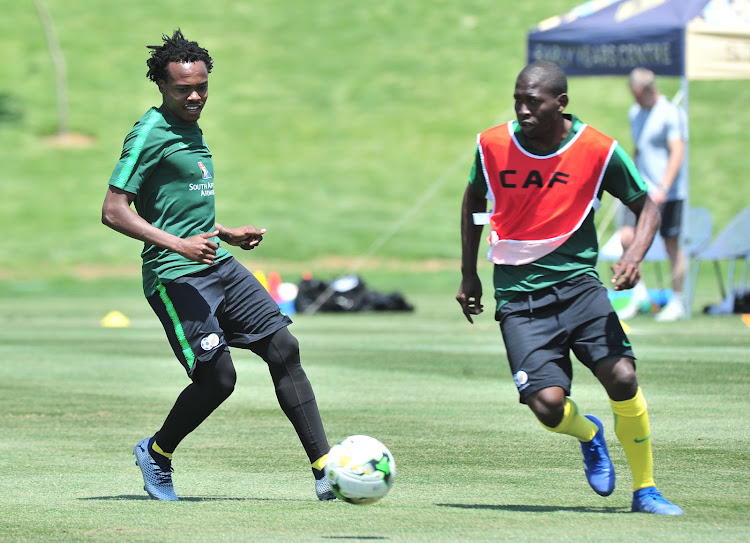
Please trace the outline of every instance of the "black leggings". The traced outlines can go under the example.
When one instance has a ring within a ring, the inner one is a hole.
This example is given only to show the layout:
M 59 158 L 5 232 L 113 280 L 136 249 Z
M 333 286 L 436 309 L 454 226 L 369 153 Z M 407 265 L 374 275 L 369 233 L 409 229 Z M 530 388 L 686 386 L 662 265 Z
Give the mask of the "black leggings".
M 329 448 L 312 387 L 300 363 L 299 346 L 295 337 L 285 327 L 253 344 L 249 347 L 268 364 L 279 404 L 294 427 L 309 459 L 313 462 L 328 452 Z M 164 451 L 173 452 L 181 441 L 204 421 L 234 390 L 237 375 L 229 351 L 224 350 L 209 362 L 199 362 L 193 373 L 192 382 L 182 391 L 160 430 L 155 434 L 155 440 Z

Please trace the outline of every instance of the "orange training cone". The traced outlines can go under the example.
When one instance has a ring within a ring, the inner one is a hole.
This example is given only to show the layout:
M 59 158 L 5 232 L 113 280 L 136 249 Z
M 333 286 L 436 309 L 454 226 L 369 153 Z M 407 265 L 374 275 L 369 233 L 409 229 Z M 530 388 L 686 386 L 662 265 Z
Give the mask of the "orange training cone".
M 268 290 L 273 299 L 278 302 L 279 298 L 278 288 L 282 281 L 280 275 L 277 271 L 271 271 L 268 275 Z

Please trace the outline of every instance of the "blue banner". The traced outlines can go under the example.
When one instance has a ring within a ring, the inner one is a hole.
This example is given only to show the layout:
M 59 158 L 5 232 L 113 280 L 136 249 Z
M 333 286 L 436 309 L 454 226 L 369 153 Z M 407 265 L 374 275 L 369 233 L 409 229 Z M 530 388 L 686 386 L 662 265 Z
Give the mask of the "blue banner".
M 660 75 L 681 76 L 685 74 L 685 28 L 688 22 L 701 13 L 709 0 L 593 0 L 582 5 L 567 14 L 544 21 L 528 34 L 528 61 L 549 60 L 559 64 L 568 75 L 627 75 L 634 67 L 645 67 Z

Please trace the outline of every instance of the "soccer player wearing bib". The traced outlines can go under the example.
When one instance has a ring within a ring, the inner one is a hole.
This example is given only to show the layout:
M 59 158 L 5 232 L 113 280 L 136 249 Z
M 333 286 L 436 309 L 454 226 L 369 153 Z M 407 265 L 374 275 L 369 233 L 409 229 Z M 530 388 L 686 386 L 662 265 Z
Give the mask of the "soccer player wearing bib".
M 233 392 L 237 377 L 228 347 L 247 348 L 267 362 L 280 406 L 292 424 L 311 463 L 318 499 L 335 499 L 322 472 L 329 446 L 311 385 L 301 365 L 298 342 L 287 328 L 291 323 L 258 280 L 220 244 L 226 244 L 252 251 L 261 241 L 267 230 L 249 226 L 228 228 L 215 221 L 215 173 L 211 154 L 197 122 L 208 98 L 208 76 L 214 63 L 206 50 L 177 31 L 170 37 L 163 35 L 163 46 L 151 46 L 147 77 L 156 83 L 163 98 L 161 107 L 150 109 L 135 125 L 126 138 L 120 158 L 111 177 L 102 210 L 102 223 L 121 233 L 144 242 L 142 271 L 144 294 L 163 326 L 171 347 L 192 382 L 182 391 L 160 429 L 152 436 L 141 440 L 135 447 L 136 463 L 142 471 L 145 491 L 155 500 L 179 500 L 173 488 L 171 458 L 179 443 L 198 426 Z
M 568 103 L 567 80 L 560 67 L 547 61 L 529 64 L 517 77 L 514 94 L 517 120 L 479 133 L 475 164 L 464 195 L 461 214 L 462 248 L 462 280 L 456 298 L 470 324 L 481 311 L 482 284 L 477 272 L 478 252 L 484 223 L 490 224 L 490 249 L 487 258 L 495 264 L 493 277 L 496 311 L 511 370 L 522 403 L 526 403 L 546 430 L 575 437 L 580 442 L 586 478 L 595 492 L 606 497 L 615 489 L 615 470 L 609 456 L 601 421 L 593 415 L 582 415 L 570 397 L 572 378 L 571 353 L 596 376 L 609 396 L 615 423 L 615 434 L 622 445 L 633 477 L 632 511 L 677 516 L 684 511 L 661 496 L 654 483 L 651 438 L 646 400 L 637 381 L 634 352 L 596 272 L 598 248 L 593 216 L 604 190 L 620 200 L 638 216 L 633 242 L 612 268 L 614 290 L 630 289 L 639 279 L 639 266 L 659 226 L 659 213 L 631 160 L 617 142 L 583 123 L 576 116 L 563 113 Z M 486 213 L 488 200 L 492 211 Z

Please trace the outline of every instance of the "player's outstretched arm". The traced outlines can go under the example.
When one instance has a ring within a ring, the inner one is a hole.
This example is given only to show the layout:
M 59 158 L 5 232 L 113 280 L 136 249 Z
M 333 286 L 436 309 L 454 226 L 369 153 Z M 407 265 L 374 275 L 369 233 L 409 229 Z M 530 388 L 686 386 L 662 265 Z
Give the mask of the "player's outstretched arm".
M 262 240 L 264 234 L 268 231 L 265 228 L 259 229 L 254 226 L 244 226 L 236 228 L 228 228 L 217 222 L 216 227 L 220 239 L 225 242 L 231 245 L 240 247 L 244 250 L 251 250 L 258 246 Z

